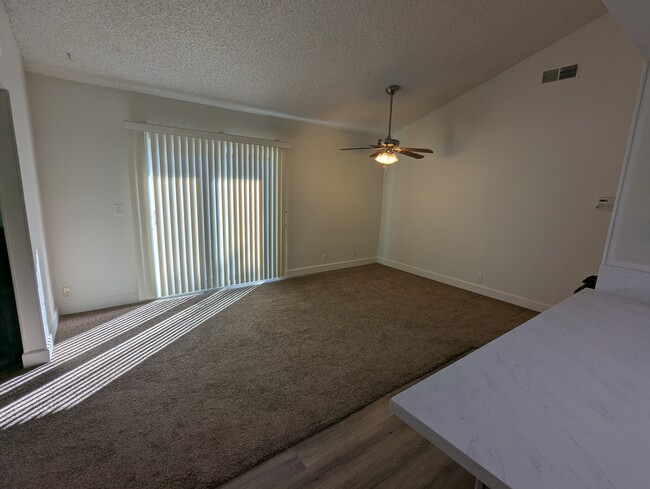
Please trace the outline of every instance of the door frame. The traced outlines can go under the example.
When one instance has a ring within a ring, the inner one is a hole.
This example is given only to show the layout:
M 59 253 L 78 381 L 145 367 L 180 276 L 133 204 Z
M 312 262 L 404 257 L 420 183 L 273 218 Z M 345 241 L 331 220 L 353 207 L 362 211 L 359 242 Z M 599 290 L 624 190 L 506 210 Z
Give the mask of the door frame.
M 33 248 L 29 231 L 13 120 L 9 92 L 0 85 L 0 205 L 5 233 L 23 347 L 22 363 L 24 367 L 50 362 L 53 347 L 53 340 L 49 332 L 45 307 L 38 252 Z

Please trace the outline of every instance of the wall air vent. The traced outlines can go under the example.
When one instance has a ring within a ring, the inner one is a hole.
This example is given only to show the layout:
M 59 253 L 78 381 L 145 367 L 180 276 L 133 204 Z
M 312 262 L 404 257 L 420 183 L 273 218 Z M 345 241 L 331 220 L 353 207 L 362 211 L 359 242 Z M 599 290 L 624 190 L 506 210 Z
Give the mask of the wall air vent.
M 554 69 L 548 70 L 543 73 L 542 82 L 542 84 L 557 81 L 559 76 L 559 70 L 560 69 L 556 68 Z
M 565 66 L 561 68 L 560 67 L 559 76 L 559 80 L 560 80 L 577 77 L 578 71 L 578 64 L 572 64 L 574 65 Z
M 569 65 L 563 67 L 550 69 L 543 72 L 542 80 L 542 84 L 553 82 L 566 79 L 573 78 L 577 77 L 579 70 L 579 64 L 575 64 Z

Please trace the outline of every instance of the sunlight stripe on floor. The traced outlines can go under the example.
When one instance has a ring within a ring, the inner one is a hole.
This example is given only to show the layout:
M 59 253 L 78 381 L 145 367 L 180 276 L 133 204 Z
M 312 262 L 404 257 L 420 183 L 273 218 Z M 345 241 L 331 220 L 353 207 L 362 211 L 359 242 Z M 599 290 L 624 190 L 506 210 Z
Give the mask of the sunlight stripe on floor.
M 184 296 L 168 299 L 162 299 L 151 302 L 62 342 L 54 346 L 54 353 L 50 362 L 35 368 L 4 383 L 0 384 L 0 396 L 5 394 L 74 358 L 85 353 L 102 344 L 113 339 L 127 331 L 132 329 L 154 318 L 167 312 L 192 298 L 194 296 Z
M 260 284 L 254 284 L 248 286 L 222 289 L 203 300 L 179 312 L 173 316 L 151 327 L 121 344 L 103 353 L 19 399 L 0 409 L 0 428 L 5 429 L 15 425 L 75 406 L 142 362 L 180 338 L 255 289 Z

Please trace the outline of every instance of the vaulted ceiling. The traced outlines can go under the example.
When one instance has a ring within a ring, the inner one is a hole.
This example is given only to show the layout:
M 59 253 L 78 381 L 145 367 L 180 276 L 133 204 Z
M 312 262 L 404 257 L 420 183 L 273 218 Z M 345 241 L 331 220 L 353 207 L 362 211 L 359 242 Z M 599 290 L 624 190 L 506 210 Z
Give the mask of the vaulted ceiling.
M 261 113 L 265 113 L 347 127 L 383 131 L 387 123 L 387 98 L 383 90 L 388 84 L 397 83 L 403 87 L 397 97 L 393 124 L 397 129 L 423 116 L 607 12 L 600 0 L 230 0 L 3 0 L 28 72 Z

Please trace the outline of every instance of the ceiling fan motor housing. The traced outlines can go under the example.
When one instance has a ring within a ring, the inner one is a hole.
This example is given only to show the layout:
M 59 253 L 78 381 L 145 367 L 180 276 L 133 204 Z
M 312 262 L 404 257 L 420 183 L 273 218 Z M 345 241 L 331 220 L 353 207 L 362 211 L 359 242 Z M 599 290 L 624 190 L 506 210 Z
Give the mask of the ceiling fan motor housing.
M 399 146 L 400 141 L 395 139 L 389 138 L 384 138 L 382 139 L 378 139 L 377 145 L 381 146 Z

